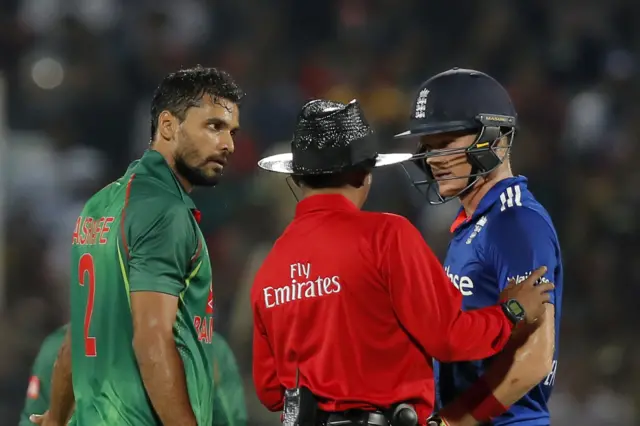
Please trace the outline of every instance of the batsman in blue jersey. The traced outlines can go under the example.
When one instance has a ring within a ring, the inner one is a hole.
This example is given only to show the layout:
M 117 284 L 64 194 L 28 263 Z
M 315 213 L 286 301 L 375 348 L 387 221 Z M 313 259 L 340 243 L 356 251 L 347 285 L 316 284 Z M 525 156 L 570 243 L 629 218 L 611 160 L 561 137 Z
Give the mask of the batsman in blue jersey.
M 458 197 L 462 207 L 451 228 L 452 238 L 444 265 L 451 282 L 464 296 L 463 309 L 472 310 L 496 304 L 507 285 L 516 285 L 538 267 L 547 267 L 543 280 L 556 283 L 543 318 L 533 324 L 524 324 L 518 302 L 505 304 L 507 316 L 520 323 L 507 347 L 494 358 L 469 362 L 439 363 L 435 360 L 437 410 L 427 424 L 455 426 L 487 425 L 550 426 L 548 403 L 555 381 L 563 283 L 563 272 L 558 238 L 550 217 L 528 189 L 526 177 L 512 175 L 509 156 L 516 129 L 516 111 L 506 90 L 493 78 L 479 71 L 455 68 L 430 78 L 421 87 L 415 99 L 409 130 L 395 137 L 419 137 L 419 152 L 413 158 L 426 177 L 413 183 L 424 189 L 431 204 L 440 204 Z

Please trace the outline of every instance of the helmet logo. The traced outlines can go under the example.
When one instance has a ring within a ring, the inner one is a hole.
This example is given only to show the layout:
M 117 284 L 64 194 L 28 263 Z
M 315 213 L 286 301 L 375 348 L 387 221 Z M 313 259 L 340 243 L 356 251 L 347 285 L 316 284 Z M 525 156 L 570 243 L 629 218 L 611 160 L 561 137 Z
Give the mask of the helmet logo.
M 416 118 L 425 118 L 426 106 L 427 101 L 427 97 L 430 92 L 429 90 L 425 89 L 424 89 L 420 91 L 416 104 L 416 108 L 415 115 Z

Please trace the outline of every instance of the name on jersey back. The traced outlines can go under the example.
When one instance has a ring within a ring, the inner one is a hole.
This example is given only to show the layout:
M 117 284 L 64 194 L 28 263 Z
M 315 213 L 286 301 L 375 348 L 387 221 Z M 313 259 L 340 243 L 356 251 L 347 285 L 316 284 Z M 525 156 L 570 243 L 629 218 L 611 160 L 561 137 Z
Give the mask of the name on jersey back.
M 266 308 L 271 308 L 292 302 L 335 294 L 340 292 L 342 288 L 339 276 L 318 276 L 311 278 L 311 263 L 294 263 L 290 265 L 290 274 L 291 284 L 279 287 L 268 286 L 263 289 L 264 301 Z
M 110 224 L 114 221 L 114 217 L 99 217 L 101 218 L 85 217 L 79 216 L 77 219 L 73 234 L 72 245 L 79 245 L 107 244 L 110 230 Z

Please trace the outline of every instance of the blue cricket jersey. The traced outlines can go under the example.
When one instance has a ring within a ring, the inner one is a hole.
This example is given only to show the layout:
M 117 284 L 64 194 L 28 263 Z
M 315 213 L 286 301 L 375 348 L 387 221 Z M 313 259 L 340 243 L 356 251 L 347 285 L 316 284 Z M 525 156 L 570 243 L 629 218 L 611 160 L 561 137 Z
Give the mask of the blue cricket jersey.
M 498 302 L 500 293 L 511 278 L 520 283 L 534 270 L 541 266 L 548 266 L 548 271 L 544 278 L 554 283 L 555 287 L 551 295 L 551 301 L 555 306 L 555 352 L 551 374 L 500 417 L 493 420 L 492 425 L 546 426 L 550 424 L 548 403 L 555 380 L 563 283 L 563 274 L 560 247 L 555 229 L 547 212 L 528 190 L 526 178 L 519 176 L 500 181 L 484 196 L 473 215 L 464 221 L 464 209 L 452 227 L 453 237 L 444 263 L 446 272 L 453 284 L 464 295 L 463 310 L 471 310 L 493 305 Z M 434 363 L 437 405 L 440 408 L 452 401 L 480 377 L 491 359 L 481 361 L 450 363 Z

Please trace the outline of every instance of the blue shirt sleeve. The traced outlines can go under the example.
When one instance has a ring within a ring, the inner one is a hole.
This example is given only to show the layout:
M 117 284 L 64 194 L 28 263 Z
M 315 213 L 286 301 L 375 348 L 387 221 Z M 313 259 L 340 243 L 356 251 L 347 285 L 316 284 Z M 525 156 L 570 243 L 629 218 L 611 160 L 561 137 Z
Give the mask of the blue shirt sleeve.
M 510 279 L 515 279 L 517 283 L 521 282 L 533 271 L 541 266 L 547 266 L 547 272 L 541 280 L 553 282 L 560 263 L 557 237 L 550 223 L 537 211 L 524 207 L 515 207 L 500 213 L 492 218 L 487 226 L 488 246 L 487 257 L 495 269 L 500 291 L 504 289 Z M 551 303 L 555 304 L 555 291 L 551 291 Z

